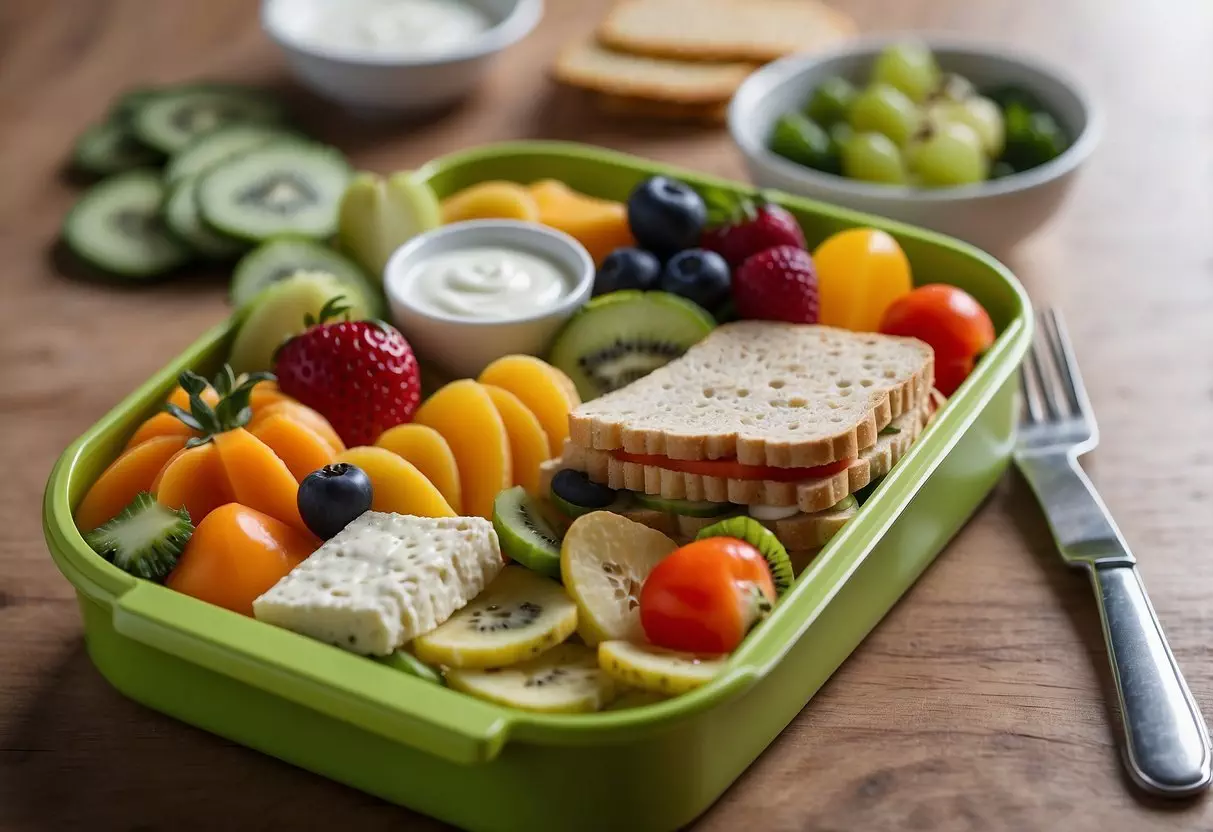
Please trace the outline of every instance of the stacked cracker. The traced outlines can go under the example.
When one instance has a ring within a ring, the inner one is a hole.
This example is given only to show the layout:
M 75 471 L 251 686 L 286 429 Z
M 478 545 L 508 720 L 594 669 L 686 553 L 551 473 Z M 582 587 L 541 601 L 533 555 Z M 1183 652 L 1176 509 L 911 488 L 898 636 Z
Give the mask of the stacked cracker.
M 558 81 L 595 92 L 603 109 L 612 114 L 717 123 L 724 121 L 729 100 L 745 78 L 761 64 L 794 52 L 808 51 L 829 45 L 855 32 L 851 19 L 812 0 L 623 0 L 614 7 L 591 38 L 569 45 L 558 58 L 553 71 Z

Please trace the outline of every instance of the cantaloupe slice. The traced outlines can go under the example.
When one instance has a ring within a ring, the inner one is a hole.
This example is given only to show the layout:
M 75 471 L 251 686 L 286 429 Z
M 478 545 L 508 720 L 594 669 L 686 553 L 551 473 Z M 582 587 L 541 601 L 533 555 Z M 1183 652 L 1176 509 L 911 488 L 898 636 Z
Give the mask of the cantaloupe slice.
M 181 450 L 171 458 L 161 471 L 151 489 L 158 502 L 170 508 L 186 508 L 195 527 L 214 509 L 233 500 L 233 496 L 213 441 Z
M 384 432 L 376 442 L 376 446 L 392 451 L 414 465 L 438 490 L 456 512 L 462 511 L 462 498 L 458 466 L 454 455 L 449 445 L 440 433 L 428 426 L 410 423 L 397 426 Z
M 338 462 L 349 463 L 363 470 L 371 481 L 373 491 L 372 510 L 377 511 L 427 517 L 454 517 L 456 513 L 433 484 L 412 464 L 386 448 L 371 446 L 357 446 L 346 450 L 338 455 Z
M 285 463 L 297 482 L 301 482 L 310 474 L 336 461 L 336 452 L 327 441 L 311 428 L 286 413 L 278 413 L 260 421 L 251 432 L 264 443 Z
M 158 474 L 173 455 L 183 448 L 187 440 L 185 436 L 160 436 L 148 440 L 126 451 L 105 469 L 85 495 L 75 513 L 76 523 L 81 532 L 88 532 L 117 516 L 141 491 L 149 491 Z
M 278 415 L 285 415 L 309 428 L 324 439 L 336 454 L 345 449 L 343 441 L 326 418 L 317 411 L 292 399 L 286 399 L 265 404 L 260 410 L 254 408 L 253 416 L 247 427 L 253 431 L 264 421 Z
M 538 208 L 539 222 L 569 234 L 583 244 L 597 265 L 601 264 L 608 254 L 618 248 L 636 245 L 628 222 L 626 205 L 620 202 L 600 199 L 577 192 L 559 180 L 548 179 L 534 182 L 528 189 Z
M 568 414 L 581 403 L 574 384 L 562 371 L 533 356 L 525 355 L 508 355 L 496 360 L 482 371 L 478 380 L 483 383 L 500 387 L 514 394 L 537 417 L 548 438 L 549 458 L 562 454 L 564 442 L 569 435 Z
M 282 392 L 275 381 L 265 380 L 254 385 L 250 393 L 249 405 L 254 413 L 266 407 L 279 402 L 295 400 Z
M 189 394 L 179 385 L 172 390 L 166 402 L 174 404 L 188 412 L 190 411 Z M 208 384 L 201 394 L 201 398 L 204 402 L 213 407 L 218 403 L 219 399 L 217 391 Z
M 523 486 L 529 494 L 539 494 L 539 466 L 550 457 L 550 449 L 546 433 L 534 413 L 516 396 L 503 388 L 487 384 L 481 384 L 492 400 L 506 427 L 510 445 L 514 484 Z
M 149 418 L 143 422 L 127 442 L 126 449 L 132 448 L 154 437 L 171 436 L 176 436 L 188 438 L 199 435 L 198 431 L 187 426 L 171 413 L 161 412 Z
M 309 531 L 300 516 L 297 503 L 298 483 L 286 465 L 270 447 L 243 427 L 214 435 L 211 441 L 215 444 L 222 467 L 234 500 L 244 506 L 255 509 L 305 532 Z
M 424 402 L 414 416 L 414 422 L 437 430 L 449 444 L 458 465 L 465 515 L 491 518 L 496 495 L 513 484 L 512 461 L 508 434 L 503 421 L 486 390 L 475 381 L 464 379 L 446 385 Z

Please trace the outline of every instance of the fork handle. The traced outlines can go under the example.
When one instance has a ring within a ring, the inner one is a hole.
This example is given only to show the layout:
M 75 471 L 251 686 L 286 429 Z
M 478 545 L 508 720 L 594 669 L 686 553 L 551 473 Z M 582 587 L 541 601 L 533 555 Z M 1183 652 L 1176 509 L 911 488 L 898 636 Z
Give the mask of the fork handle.
M 1205 723 L 1171 651 L 1135 566 L 1130 562 L 1093 562 L 1089 569 L 1098 602 L 1102 626 L 1115 681 L 1124 729 L 1124 753 L 1129 772 L 1137 786 L 1162 797 L 1183 797 L 1202 791 L 1210 785 L 1210 740 Z

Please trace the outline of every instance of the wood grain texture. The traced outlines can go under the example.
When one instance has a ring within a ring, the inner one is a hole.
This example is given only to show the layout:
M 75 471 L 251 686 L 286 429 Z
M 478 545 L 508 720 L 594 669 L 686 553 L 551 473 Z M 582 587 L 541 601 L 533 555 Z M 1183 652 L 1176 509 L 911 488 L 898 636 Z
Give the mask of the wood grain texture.
M 45 2 L 6 0 L 0 7 L 0 307 L 0 457 L 8 462 L 0 482 L 0 830 L 268 829 L 273 828 L 438 829 L 442 826 L 135 706 L 107 686 L 86 659 L 71 590 L 46 555 L 39 522 L 40 490 L 59 451 L 136 384 L 225 314 L 223 274 L 203 274 L 166 286 L 130 292 L 66 279 L 49 265 L 46 253 L 76 192 L 57 175 L 74 137 L 126 86 L 210 76 L 278 85 L 299 101 L 309 128 L 347 149 L 361 166 L 384 170 L 416 165 L 434 155 L 490 140 L 523 137 L 575 138 L 737 177 L 740 162 L 722 130 L 614 121 L 547 80 L 545 68 L 563 42 L 594 27 L 606 3 L 552 0 L 540 31 L 501 60 L 499 70 L 467 105 L 430 124 L 359 126 L 294 90 L 277 55 L 258 30 L 253 2 Z M 1140 557 L 1147 586 L 1197 699 L 1212 713 L 1213 535 L 1213 434 L 1200 431 L 1213 409 L 1213 155 L 1213 101 L 1206 88 L 1213 71 L 1213 6 L 1193 0 L 982 0 L 855 0 L 839 3 L 867 30 L 918 28 L 982 34 L 1052 59 L 1087 80 L 1106 105 L 1108 135 L 1061 217 L 1009 260 L 1038 300 L 1064 306 L 1106 440 L 1089 468 Z M 1206 800 L 1166 808 L 1134 799 L 1120 771 L 1094 604 L 1082 577 L 1063 571 L 1023 484 L 1012 477 L 794 723 L 697 825 L 701 830 L 1070 830 L 1213 829 L 1213 811 Z

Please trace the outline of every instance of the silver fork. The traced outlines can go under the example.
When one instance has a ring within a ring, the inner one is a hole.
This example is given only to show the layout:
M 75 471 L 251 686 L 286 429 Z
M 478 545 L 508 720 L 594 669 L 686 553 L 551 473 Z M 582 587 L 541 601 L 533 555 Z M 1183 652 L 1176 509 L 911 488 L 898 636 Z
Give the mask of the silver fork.
M 1087 570 L 1094 589 L 1118 697 L 1124 732 L 1124 761 L 1134 782 L 1146 792 L 1167 797 L 1183 797 L 1209 787 L 1211 750 L 1208 729 L 1173 656 L 1136 567 L 1136 561 L 1098 493 L 1079 465 L 1078 458 L 1098 445 L 1098 429 L 1060 313 L 1050 309 L 1039 314 L 1037 333 L 1021 376 L 1024 411 L 1014 458 L 1045 512 L 1060 554 L 1068 566 Z

